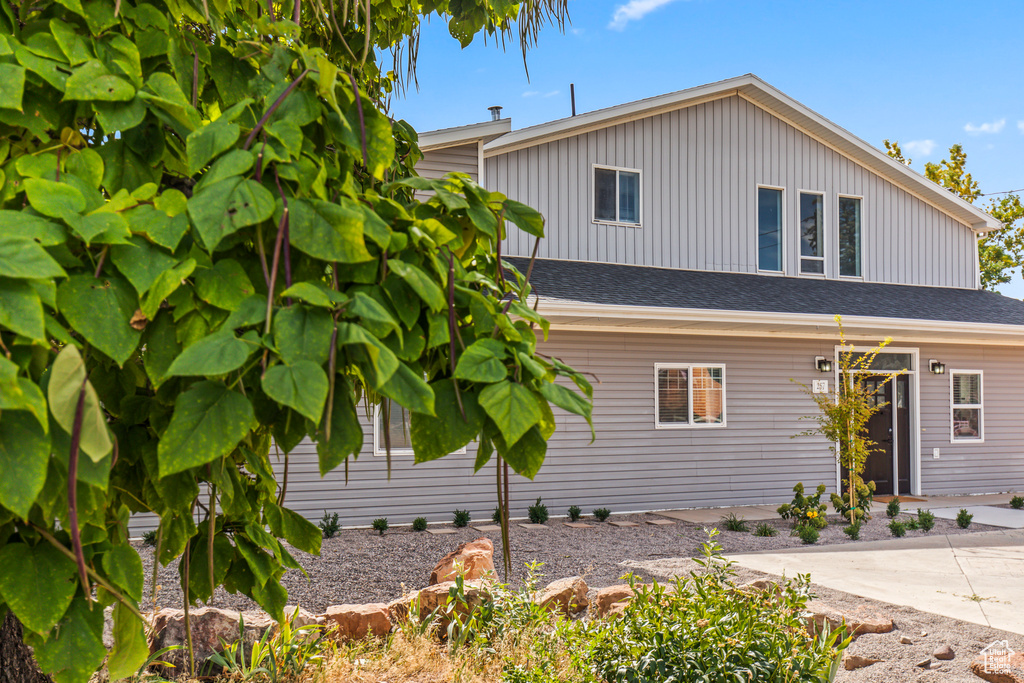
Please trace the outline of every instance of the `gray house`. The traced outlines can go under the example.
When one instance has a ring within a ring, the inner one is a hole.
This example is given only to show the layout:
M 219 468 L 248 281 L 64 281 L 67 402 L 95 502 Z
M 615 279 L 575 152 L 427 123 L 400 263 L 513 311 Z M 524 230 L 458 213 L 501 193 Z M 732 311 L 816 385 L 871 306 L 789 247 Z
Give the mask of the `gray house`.
M 752 75 L 745 76 L 513 131 L 507 119 L 424 134 L 420 174 L 434 178 L 454 170 L 540 210 L 548 221 L 532 280 L 553 330 L 542 350 L 598 377 L 594 395 L 595 443 L 583 419 L 560 412 L 546 462 L 535 481 L 517 480 L 511 490 L 514 516 L 540 495 L 557 514 L 572 504 L 621 512 L 722 505 L 776 503 L 790 498 L 793 483 L 838 485 L 839 471 L 823 439 L 793 436 L 806 429 L 815 405 L 796 383 L 832 389 L 837 381 L 838 332 L 833 316 L 842 315 L 848 339 L 866 349 L 888 335 L 895 340 L 875 361 L 872 376 L 903 371 L 881 391 L 887 405 L 868 428 L 883 447 L 868 464 L 880 493 L 923 494 L 978 493 L 1024 489 L 1024 303 L 980 290 L 976 240 L 998 222 Z M 418 516 L 445 522 L 457 506 L 486 519 L 495 505 L 492 475 L 473 476 L 474 449 L 414 467 L 397 410 L 392 417 L 393 470 L 388 481 L 379 416 L 364 424 L 365 447 L 346 484 L 340 471 L 320 480 L 314 446 L 302 444 L 292 455 L 287 504 L 314 519 L 326 509 L 340 512 L 344 524 L 361 524 L 381 515 L 403 524 Z M 532 239 L 512 226 L 502 252 L 522 268 L 534 247 Z

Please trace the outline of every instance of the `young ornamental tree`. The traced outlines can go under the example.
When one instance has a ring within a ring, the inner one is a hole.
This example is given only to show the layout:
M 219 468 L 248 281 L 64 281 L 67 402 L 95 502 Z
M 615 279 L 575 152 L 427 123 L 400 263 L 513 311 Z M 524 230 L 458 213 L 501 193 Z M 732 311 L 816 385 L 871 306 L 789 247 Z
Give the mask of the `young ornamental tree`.
M 590 387 L 584 377 L 536 348 L 548 325 L 528 304 L 529 277 L 501 263 L 497 253 L 507 220 L 540 239 L 545 222 L 537 212 L 458 175 L 436 181 L 416 178 L 417 138 L 411 127 L 386 115 L 385 102 L 400 80 L 380 63 L 379 52 L 408 57 L 422 19 L 437 12 L 464 45 L 481 31 L 503 39 L 518 30 L 525 47 L 544 23 L 565 18 L 565 0 L 532 0 L 518 4 L 480 0 L 257 2 L 253 0 L 45 0 L 0 6 L 0 472 L 0 614 L 14 613 L 41 668 L 60 682 L 86 682 L 104 659 L 103 607 L 113 606 L 113 648 L 106 661 L 112 681 L 132 674 L 149 655 L 138 606 L 143 592 L 142 561 L 128 542 L 128 520 L 139 511 L 159 515 L 156 557 L 164 565 L 178 560 L 186 606 L 210 599 L 216 586 L 250 597 L 279 620 L 287 597 L 279 578 L 297 563 L 282 540 L 304 552 L 319 552 L 321 530 L 286 507 L 288 454 L 303 438 L 315 440 L 322 475 L 358 456 L 363 439 L 355 406 L 389 399 L 412 412 L 411 435 L 417 462 L 431 461 L 478 439 L 477 470 L 493 459 L 527 478 L 537 474 L 554 427 L 552 403 L 590 420 Z M 283 458 L 283 481 L 275 479 L 273 457 Z M 553 381 L 561 376 L 575 383 L 579 393 Z

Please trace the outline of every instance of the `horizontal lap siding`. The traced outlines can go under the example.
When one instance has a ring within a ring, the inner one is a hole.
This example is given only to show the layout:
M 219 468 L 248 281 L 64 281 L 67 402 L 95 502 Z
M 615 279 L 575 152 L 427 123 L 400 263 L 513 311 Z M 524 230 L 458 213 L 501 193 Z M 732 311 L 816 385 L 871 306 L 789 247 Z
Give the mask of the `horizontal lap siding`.
M 422 177 L 434 179 L 439 178 L 447 173 L 456 172 L 468 174 L 475 181 L 479 181 L 479 144 L 474 143 L 426 151 L 420 161 L 416 166 L 417 173 Z
M 539 209 L 547 219 L 547 231 L 538 253 L 540 257 L 731 272 L 756 272 L 756 184 L 767 184 L 786 188 L 786 273 L 798 275 L 798 192 L 805 189 L 826 194 L 826 274 L 838 277 L 838 194 L 863 195 L 863 273 L 871 281 L 975 288 L 975 239 L 967 227 L 744 99 L 734 96 L 487 158 L 487 186 Z M 593 224 L 592 220 L 592 168 L 594 164 L 642 169 L 642 228 Z M 533 238 L 510 226 L 505 253 L 527 257 L 533 250 Z

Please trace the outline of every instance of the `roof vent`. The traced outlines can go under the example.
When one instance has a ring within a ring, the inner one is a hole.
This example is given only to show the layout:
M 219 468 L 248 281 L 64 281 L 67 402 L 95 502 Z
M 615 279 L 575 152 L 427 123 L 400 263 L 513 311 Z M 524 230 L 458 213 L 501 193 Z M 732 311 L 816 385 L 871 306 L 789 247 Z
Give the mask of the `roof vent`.
M 502 106 L 495 105 L 497 106 L 492 106 L 488 108 L 491 113 L 491 121 L 497 121 L 501 119 L 501 114 Z

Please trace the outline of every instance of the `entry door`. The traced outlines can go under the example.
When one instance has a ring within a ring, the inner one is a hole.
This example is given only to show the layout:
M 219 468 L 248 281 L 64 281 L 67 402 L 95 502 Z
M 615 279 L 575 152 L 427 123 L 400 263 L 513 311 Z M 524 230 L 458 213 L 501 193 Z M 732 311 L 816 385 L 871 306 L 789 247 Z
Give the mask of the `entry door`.
M 865 387 L 874 393 L 873 400 L 876 405 L 883 405 L 870 419 L 865 429 L 865 435 L 876 444 L 867 459 L 863 477 L 865 481 L 875 481 L 877 495 L 909 494 L 911 490 L 910 479 L 910 406 L 909 375 L 897 375 L 891 379 L 883 376 L 865 378 Z

